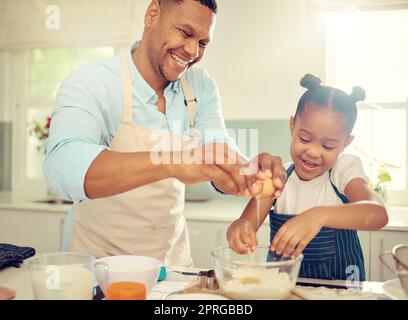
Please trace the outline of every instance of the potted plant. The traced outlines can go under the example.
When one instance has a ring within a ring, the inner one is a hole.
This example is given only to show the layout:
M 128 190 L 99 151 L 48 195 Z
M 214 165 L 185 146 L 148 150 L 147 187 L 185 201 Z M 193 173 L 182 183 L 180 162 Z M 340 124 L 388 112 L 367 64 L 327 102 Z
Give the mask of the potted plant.
M 385 162 L 378 162 L 378 166 L 377 173 L 376 177 L 377 179 L 376 183 L 373 186 L 373 190 L 380 196 L 384 203 L 385 205 L 388 201 L 388 184 L 392 181 L 392 177 L 390 173 L 390 168 L 400 168 L 396 166 Z
M 40 153 L 44 154 L 46 153 L 46 149 L 44 145 L 44 141 L 48 138 L 51 121 L 51 117 L 49 116 L 43 121 L 35 120 L 28 124 L 29 128 L 29 135 L 36 137 L 38 141 L 37 149 Z

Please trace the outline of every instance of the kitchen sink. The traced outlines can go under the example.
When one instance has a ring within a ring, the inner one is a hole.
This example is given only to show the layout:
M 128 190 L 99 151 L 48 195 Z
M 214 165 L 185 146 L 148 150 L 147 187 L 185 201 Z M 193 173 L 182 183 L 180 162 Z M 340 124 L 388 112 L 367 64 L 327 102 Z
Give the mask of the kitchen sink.
M 34 200 L 33 202 L 37 203 L 52 204 L 60 205 L 61 204 L 73 204 L 73 202 L 72 201 L 59 198 L 47 198 L 49 199 Z

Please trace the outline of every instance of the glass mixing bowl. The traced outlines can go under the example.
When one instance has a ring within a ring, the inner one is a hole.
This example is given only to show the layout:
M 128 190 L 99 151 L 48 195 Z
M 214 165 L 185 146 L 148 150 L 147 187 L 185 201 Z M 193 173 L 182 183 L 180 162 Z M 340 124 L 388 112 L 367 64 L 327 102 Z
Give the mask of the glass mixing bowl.
M 254 253 L 242 255 L 235 252 L 230 247 L 220 247 L 213 249 L 211 253 L 213 266 L 218 284 L 224 295 L 233 299 L 240 299 L 244 300 L 255 299 L 289 299 L 291 296 L 291 290 L 295 287 L 303 256 L 302 254 L 295 259 L 281 257 L 269 250 L 269 246 L 258 246 Z

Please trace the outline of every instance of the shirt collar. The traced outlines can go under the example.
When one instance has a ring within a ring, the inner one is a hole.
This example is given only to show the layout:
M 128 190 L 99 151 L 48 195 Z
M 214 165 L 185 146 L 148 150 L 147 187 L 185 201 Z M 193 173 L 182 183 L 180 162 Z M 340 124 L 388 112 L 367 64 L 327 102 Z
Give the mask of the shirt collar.
M 133 61 L 132 56 L 132 52 L 137 49 L 140 45 L 141 41 L 137 41 L 129 47 L 129 52 L 128 56 L 131 72 L 132 78 L 134 82 L 134 89 L 139 97 L 146 103 L 157 99 L 157 96 L 155 92 L 141 75 Z M 177 94 L 180 90 L 180 80 L 170 83 L 165 89 L 165 91 L 170 89 Z

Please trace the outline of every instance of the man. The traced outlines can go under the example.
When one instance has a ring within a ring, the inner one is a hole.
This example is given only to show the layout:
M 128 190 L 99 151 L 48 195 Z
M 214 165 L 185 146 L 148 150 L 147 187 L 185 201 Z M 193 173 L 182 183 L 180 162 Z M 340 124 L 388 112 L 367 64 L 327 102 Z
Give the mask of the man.
M 254 195 L 259 191 L 254 179 L 265 179 L 266 175 L 273 176 L 277 195 L 283 187 L 285 174 L 280 159 L 267 154 L 259 155 L 259 170 L 246 175 L 242 174 L 249 164 L 238 152 L 234 143 L 228 136 L 221 113 L 220 100 L 216 84 L 205 71 L 190 67 L 201 60 L 213 34 L 217 6 L 215 0 L 152 0 L 145 14 L 145 28 L 141 41 L 134 44 L 125 57 L 91 65 L 73 74 L 61 85 L 52 122 L 50 136 L 46 144 L 48 152 L 44 164 L 45 177 L 52 190 L 75 201 L 70 218 L 73 219 L 70 244 L 70 250 L 90 252 L 99 258 L 106 255 L 133 254 L 153 256 L 168 265 L 188 266 L 192 264 L 185 220 L 182 214 L 184 205 L 184 183 L 211 181 L 219 191 L 237 195 Z M 158 130 L 165 132 L 171 141 L 170 148 L 156 151 L 158 141 L 152 138 Z M 158 156 L 170 155 L 170 161 L 151 161 Z M 181 148 L 173 148 L 178 136 L 183 137 Z M 206 134 L 207 129 L 217 129 L 218 134 Z M 186 132 L 198 132 L 199 142 L 197 146 L 197 135 L 186 135 Z M 215 156 L 216 161 L 206 161 L 208 154 Z M 185 162 L 185 154 L 194 160 Z

